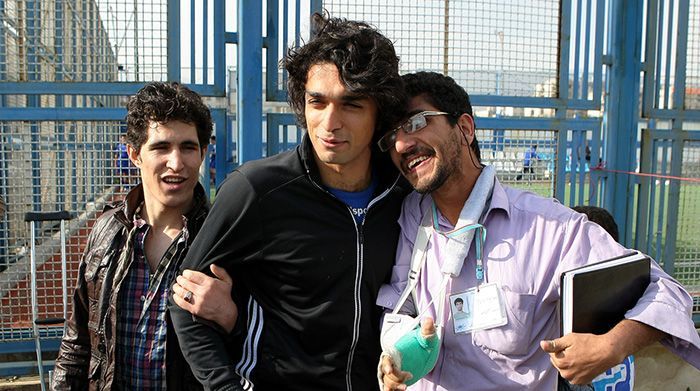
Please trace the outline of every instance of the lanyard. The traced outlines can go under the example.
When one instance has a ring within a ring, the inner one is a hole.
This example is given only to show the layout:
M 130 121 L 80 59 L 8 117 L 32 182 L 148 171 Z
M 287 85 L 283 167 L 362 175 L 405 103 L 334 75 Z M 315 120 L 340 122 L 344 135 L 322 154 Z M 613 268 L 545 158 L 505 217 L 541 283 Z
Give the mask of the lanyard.
M 438 218 L 437 209 L 433 201 L 432 206 L 433 228 L 435 232 L 441 234 L 449 239 L 462 240 L 467 236 L 468 231 L 475 230 L 476 244 L 476 260 L 475 275 L 477 282 L 477 288 L 484 280 L 483 255 L 483 248 L 486 237 L 486 228 L 482 225 L 478 223 L 475 223 L 462 226 L 449 231 L 440 231 L 438 224 Z M 470 243 L 464 243 L 468 247 Z M 459 261 L 463 264 L 464 259 Z M 457 270 L 461 269 L 461 265 L 457 269 Z
M 417 284 L 419 275 L 427 256 L 427 249 L 431 231 L 445 236 L 449 239 L 457 239 L 464 238 L 468 232 L 473 229 L 478 233 L 476 250 L 477 260 L 476 272 L 477 286 L 477 291 L 480 285 L 484 280 L 484 273 L 482 255 L 482 250 L 486 235 L 486 229 L 480 224 L 472 224 L 461 227 L 457 229 L 445 232 L 439 230 L 437 224 L 437 209 L 433 203 L 432 214 L 425 213 L 418 230 L 411 257 L 411 266 L 408 275 L 408 282 L 392 313 L 396 314 L 400 311 L 409 295 L 413 294 L 414 303 L 418 316 L 415 318 L 419 320 L 432 304 L 437 301 L 436 317 L 437 324 L 442 324 L 444 309 L 444 301 L 447 285 L 453 275 L 445 272 L 438 292 L 422 311 L 418 307 L 418 300 L 415 294 L 415 288 Z M 455 269 L 461 269 L 465 256 L 458 261 L 460 265 L 455 265 Z

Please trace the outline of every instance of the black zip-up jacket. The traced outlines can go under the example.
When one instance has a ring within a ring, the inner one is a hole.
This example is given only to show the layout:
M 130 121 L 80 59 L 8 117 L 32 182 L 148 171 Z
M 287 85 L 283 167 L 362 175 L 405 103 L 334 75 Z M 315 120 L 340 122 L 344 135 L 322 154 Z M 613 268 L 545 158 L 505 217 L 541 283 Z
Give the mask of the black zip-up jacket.
M 234 290 L 244 291 L 248 300 L 238 300 L 241 348 L 234 352 L 226 349 L 223 335 L 193 319 L 191 315 L 171 303 L 171 311 L 182 349 L 194 373 L 207 389 L 222 390 L 236 389 L 239 380 L 246 389 L 250 382 L 256 390 L 368 390 L 377 388 L 376 368 L 380 353 L 379 339 L 380 309 L 374 304 L 381 284 L 388 281 L 394 260 L 399 231 L 398 220 L 402 200 L 408 187 L 386 155 L 373 151 L 373 173 L 378 179 L 378 186 L 368 207 L 363 224 L 357 225 L 350 209 L 322 186 L 307 135 L 295 150 L 248 163 L 235 170 L 220 187 L 211 212 L 181 267 L 205 271 L 212 262 L 225 267 L 234 280 Z
M 66 328 L 55 364 L 52 390 L 107 390 L 118 389 L 113 382 L 115 370 L 117 299 L 131 260 L 121 263 L 121 255 L 133 244 L 127 242 L 128 233 L 133 229 L 133 210 L 140 205 L 143 199 L 143 189 L 141 184 L 129 192 L 124 202 L 108 206 L 92 227 L 80 264 L 77 285 L 72 298 L 72 313 L 66 324 Z M 166 370 L 167 390 L 199 390 L 201 386 L 194 377 L 182 355 L 170 319 L 168 319 Z M 196 235 L 205 219 L 209 204 L 202 186 L 198 184 L 195 189 L 193 206 L 186 216 L 190 241 Z

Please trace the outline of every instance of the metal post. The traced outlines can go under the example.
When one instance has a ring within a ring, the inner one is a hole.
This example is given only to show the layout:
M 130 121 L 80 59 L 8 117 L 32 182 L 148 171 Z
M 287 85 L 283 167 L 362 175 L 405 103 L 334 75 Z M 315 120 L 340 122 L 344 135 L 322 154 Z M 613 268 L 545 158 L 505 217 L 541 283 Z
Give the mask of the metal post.
M 241 163 L 262 157 L 262 3 L 257 0 L 240 0 L 238 4 L 239 37 L 238 52 L 238 74 L 237 117 L 239 161 Z
M 684 147 L 683 126 L 683 113 L 685 106 L 685 99 L 688 52 L 689 6 L 689 0 L 679 0 L 677 4 L 679 9 L 676 36 L 676 63 L 672 109 L 680 114 L 672 120 L 672 133 L 673 137 L 671 151 L 671 175 L 682 176 L 682 167 Z M 677 244 L 678 224 L 681 183 L 677 180 L 671 180 L 669 187 L 669 195 L 666 225 L 666 235 L 663 256 L 663 260 L 666 271 L 675 272 L 675 256 Z
M 564 122 L 566 118 L 568 102 L 569 102 L 569 73 L 571 37 L 570 33 L 572 14 L 572 6 L 570 1 L 561 1 L 561 10 L 560 29 L 559 33 L 560 41 L 558 68 L 558 93 L 559 103 L 556 108 L 556 118 L 559 120 L 556 128 L 557 132 L 557 156 L 558 162 L 555 167 L 555 198 L 565 203 L 566 167 L 565 162 L 567 151 L 567 135 L 568 129 Z
M 311 0 L 310 3 L 310 13 L 312 14 L 316 12 L 320 13 L 321 12 L 323 11 L 322 4 L 322 0 Z M 299 10 L 299 7 L 297 6 L 296 10 Z
M 180 46 L 180 0 L 169 0 L 167 3 L 167 80 L 181 82 L 181 69 Z M 191 10 L 192 14 L 194 15 L 194 10 Z M 192 53 L 192 58 L 194 58 L 194 53 Z M 192 28 L 194 28 L 194 24 L 192 24 Z M 196 34 L 192 33 L 192 37 Z
M 26 47 L 26 74 L 27 80 L 34 81 L 39 80 L 38 59 L 36 51 L 40 48 L 39 41 L 40 32 L 38 30 L 40 25 L 38 19 L 40 16 L 37 10 L 39 3 L 32 1 L 26 1 L 26 32 L 27 38 L 24 44 Z M 40 128 L 37 122 L 30 122 L 32 182 L 32 210 L 41 210 L 41 182 L 40 177 L 41 173 L 40 136 Z M 27 95 L 27 107 L 37 108 L 40 106 L 38 96 L 36 95 Z
M 190 83 L 195 84 L 197 79 L 196 72 L 196 59 L 199 54 L 197 50 L 196 37 L 196 33 L 191 33 L 190 36 Z M 195 31 L 196 21 L 196 14 L 195 10 L 196 6 L 196 0 L 191 0 L 190 3 L 190 21 L 191 31 Z
M 9 143 L 9 137 L 4 137 L 6 124 L 2 124 L 0 128 L 0 197 L 8 195 L 2 193 L 2 189 L 7 189 L 7 179 L 9 162 L 8 162 L 6 149 Z M 7 48 L 6 44 L 4 23 L 0 23 L 0 48 L 6 48 L 0 51 L 0 79 L 7 80 L 6 69 L 6 54 Z M 0 257 L 5 256 L 6 240 L 6 232 L 9 232 L 9 226 L 4 226 L 4 216 L 0 213 Z M 7 99 L 5 94 L 0 97 L 0 108 L 5 107 Z M 0 9 L 5 9 L 5 0 L 0 0 Z
M 35 342 L 35 346 L 37 357 L 37 364 L 41 387 L 41 391 L 46 391 L 45 381 L 43 374 L 43 367 L 40 336 L 39 332 L 39 328 L 36 322 L 38 318 L 37 284 L 36 275 L 37 271 L 36 258 L 36 236 L 35 232 L 36 228 L 36 222 L 30 221 L 30 277 L 31 301 L 32 311 L 32 326 Z
M 5 27 L 5 23 L 0 23 L 0 80 L 9 80 L 6 74 L 7 62 L 7 51 Z M 7 98 L 4 94 L 0 96 L 0 107 L 5 107 Z M 5 5 L 5 0 L 0 0 L 0 9 L 4 10 L 6 6 Z
M 625 171 L 635 171 L 635 154 L 637 142 L 637 130 L 639 114 L 637 101 L 640 95 L 640 87 L 639 78 L 641 67 L 642 20 L 643 3 L 636 0 L 621 0 L 612 2 L 610 17 L 612 67 L 610 74 L 610 89 L 608 117 L 609 132 L 607 142 L 607 164 L 610 169 Z M 631 227 L 632 205 L 629 201 L 629 195 L 633 194 L 634 183 L 628 174 L 611 173 L 605 190 L 603 206 L 611 212 L 619 226 L 621 242 L 625 245 L 631 245 Z
M 266 24 L 267 28 L 266 45 L 266 64 L 278 64 L 280 57 L 278 48 L 280 40 L 286 45 L 288 44 L 285 35 L 287 29 L 285 24 L 280 26 L 279 21 L 279 14 L 280 12 L 277 0 L 266 0 L 267 19 Z M 280 90 L 279 73 L 277 67 L 268 66 L 265 77 L 266 93 L 266 101 L 283 101 L 285 98 L 284 90 Z M 283 15 L 288 15 L 287 9 L 288 5 L 286 0 L 283 5 Z M 268 145 L 270 141 L 270 136 L 268 133 Z
M 226 44 L 225 40 L 226 32 L 226 27 L 225 2 L 222 0 L 215 0 L 214 4 L 213 27 L 214 35 L 213 39 L 214 59 L 214 85 L 219 96 L 226 97 Z
M 55 40 L 56 62 L 56 70 L 55 77 L 56 81 L 63 81 L 64 67 L 64 42 L 63 38 L 64 28 L 64 0 L 57 0 L 55 3 L 55 13 L 56 33 Z M 63 209 L 66 203 L 65 194 L 65 180 L 66 176 L 65 159 L 66 154 L 64 149 L 60 149 L 57 153 L 56 182 L 57 192 L 56 209 Z M 60 145 L 65 145 L 65 127 L 62 121 L 56 124 L 56 137 Z M 64 95 L 56 95 L 55 100 L 55 106 L 58 108 L 64 108 Z
M 68 320 L 67 313 L 68 302 L 67 297 L 67 261 L 66 238 L 66 233 L 65 220 L 61 220 L 60 225 L 61 261 L 61 273 L 62 293 L 63 315 L 63 319 Z M 66 327 L 64 322 L 64 327 L 63 325 L 64 333 Z

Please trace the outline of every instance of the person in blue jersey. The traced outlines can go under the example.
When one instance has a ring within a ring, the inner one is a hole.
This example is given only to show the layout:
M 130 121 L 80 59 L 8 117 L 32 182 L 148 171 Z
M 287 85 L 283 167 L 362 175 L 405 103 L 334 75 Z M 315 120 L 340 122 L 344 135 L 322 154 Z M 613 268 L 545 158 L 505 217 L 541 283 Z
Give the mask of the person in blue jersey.
M 136 170 L 129 158 L 127 147 L 127 140 L 126 135 L 120 135 L 120 141 L 115 149 L 115 160 L 120 189 L 117 190 L 123 192 L 128 191 L 131 184 L 132 177 L 136 175 Z
M 531 178 L 534 173 L 534 169 L 533 165 L 534 161 L 539 159 L 539 156 L 537 154 L 537 145 L 533 145 L 525 151 L 523 163 L 523 167 L 522 174 L 518 175 L 516 179 L 521 180 L 524 176 L 527 178 Z
M 212 135 L 210 138 L 210 142 L 208 147 L 209 157 L 209 166 L 210 184 L 215 184 L 216 180 L 216 136 Z

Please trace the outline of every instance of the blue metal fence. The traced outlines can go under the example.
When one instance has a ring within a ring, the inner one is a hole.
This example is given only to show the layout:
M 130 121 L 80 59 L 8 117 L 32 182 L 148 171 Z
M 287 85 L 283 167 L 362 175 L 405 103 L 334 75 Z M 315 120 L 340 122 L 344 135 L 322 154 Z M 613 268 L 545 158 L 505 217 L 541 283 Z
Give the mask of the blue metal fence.
M 285 103 L 286 75 L 277 68 L 288 47 L 308 39 L 308 14 L 325 8 L 332 15 L 368 21 L 393 40 L 401 58 L 401 72 L 433 70 L 449 74 L 469 91 L 475 108 L 477 129 L 486 163 L 495 165 L 503 182 L 557 198 L 568 205 L 597 204 L 613 211 L 626 244 L 650 253 L 698 295 L 695 312 L 700 314 L 700 244 L 696 238 L 700 193 L 696 179 L 700 177 L 698 143 L 700 131 L 700 0 L 538 0 L 522 3 L 503 0 L 401 2 L 394 0 L 373 3 L 357 0 L 207 0 L 203 1 L 127 0 L 0 0 L 0 194 L 8 200 L 9 213 L 0 223 L 0 267 L 22 264 L 28 233 L 20 217 L 25 211 L 58 208 L 73 210 L 82 216 L 71 229 L 80 242 L 101 203 L 119 197 L 134 179 L 123 179 L 114 169 L 114 148 L 123 130 L 124 103 L 145 81 L 177 79 L 202 94 L 212 108 L 216 137 L 216 185 L 238 164 L 294 147 L 303 134 Z M 0 343 L 20 343 L 22 333 L 16 333 L 12 304 L 0 312 Z M 524 151 L 537 144 L 539 158 L 532 173 L 523 172 Z M 20 280 L 23 272 L 0 272 L 0 282 Z M 15 308 L 21 307 L 29 292 L 16 286 Z M 203 182 L 208 183 L 209 170 L 202 170 Z M 638 176 L 638 172 L 662 176 Z M 70 249 L 79 255 L 80 245 Z

